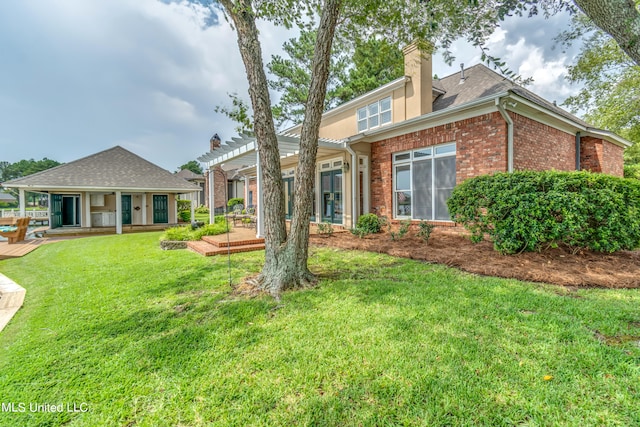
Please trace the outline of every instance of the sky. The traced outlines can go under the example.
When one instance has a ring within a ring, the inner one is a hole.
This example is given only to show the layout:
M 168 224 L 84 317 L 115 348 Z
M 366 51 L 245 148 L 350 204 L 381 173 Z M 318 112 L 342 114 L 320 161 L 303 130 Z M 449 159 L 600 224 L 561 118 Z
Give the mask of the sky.
M 233 122 L 213 109 L 218 105 L 230 105 L 227 93 L 237 93 L 248 99 L 246 76 L 238 50 L 235 32 L 223 18 L 214 26 L 209 10 L 197 4 L 152 0 L 1 0 L 0 8 L 0 161 L 15 162 L 24 159 L 50 159 L 67 162 L 119 145 L 170 171 L 206 153 L 209 148 L 209 140 L 215 132 L 225 141 L 236 135 Z M 550 18 L 509 18 L 492 35 L 487 46 L 491 54 L 505 60 L 508 67 L 525 78 L 533 76 L 534 82 L 528 88 L 547 99 L 560 103 L 580 89 L 564 80 L 567 65 L 571 64 L 578 47 L 565 52 L 554 46 L 553 37 L 568 26 L 568 15 L 558 15 Z M 461 39 L 452 46 L 455 63 L 448 67 L 437 52 L 433 59 L 433 73 L 443 77 L 459 71 L 461 62 L 467 67 L 480 62 L 480 52 Z M 296 34 L 264 22 L 259 25 L 265 64 L 275 54 L 281 54 L 282 43 Z

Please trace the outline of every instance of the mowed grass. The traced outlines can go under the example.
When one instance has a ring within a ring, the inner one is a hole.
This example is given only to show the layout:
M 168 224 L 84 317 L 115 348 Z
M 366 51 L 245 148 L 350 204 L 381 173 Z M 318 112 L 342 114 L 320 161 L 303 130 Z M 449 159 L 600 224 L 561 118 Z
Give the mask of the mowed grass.
M 640 336 L 640 292 L 636 290 L 567 290 L 563 288 L 474 276 L 450 268 L 370 253 L 312 249 L 311 268 L 321 276 L 317 288 L 285 294 L 280 304 L 267 297 L 248 300 L 231 298 L 226 257 L 205 258 L 187 251 L 160 251 L 157 233 L 86 238 L 46 245 L 22 259 L 0 261 L 0 271 L 28 289 L 24 307 L 0 335 L 0 402 L 26 405 L 24 412 L 0 411 L 1 426 L 203 426 L 207 425 L 254 426 L 324 425 L 329 426 L 433 426 L 551 426 L 640 425 L 640 346 L 628 336 Z M 264 255 L 260 252 L 231 255 L 232 282 L 259 270 Z M 30 404 L 75 405 L 87 412 L 30 412 Z M 602 337 L 623 337 L 607 345 Z

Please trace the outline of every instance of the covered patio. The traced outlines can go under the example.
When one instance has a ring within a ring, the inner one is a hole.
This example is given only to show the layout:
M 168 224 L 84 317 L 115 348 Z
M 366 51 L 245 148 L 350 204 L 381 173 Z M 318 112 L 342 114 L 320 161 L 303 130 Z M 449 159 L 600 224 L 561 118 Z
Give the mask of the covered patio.
M 321 138 L 318 142 L 315 188 L 309 190 L 315 193 L 313 222 L 331 222 L 339 226 L 350 226 L 353 218 L 353 207 L 357 205 L 356 201 L 358 174 L 358 157 L 345 142 Z M 245 176 L 245 207 L 256 207 L 257 224 L 256 236 L 260 238 L 264 236 L 264 210 L 262 182 L 262 173 L 260 169 L 256 138 L 245 133 L 223 142 L 197 160 L 206 163 L 210 171 L 219 166 L 225 171 L 237 169 L 239 173 Z M 285 207 L 288 218 L 292 212 L 292 208 L 295 173 L 295 168 L 298 162 L 300 146 L 299 136 L 283 134 L 277 136 L 284 187 Z M 214 200 L 214 173 L 209 173 L 209 201 Z M 210 213 L 212 222 L 214 213 L 211 209 Z

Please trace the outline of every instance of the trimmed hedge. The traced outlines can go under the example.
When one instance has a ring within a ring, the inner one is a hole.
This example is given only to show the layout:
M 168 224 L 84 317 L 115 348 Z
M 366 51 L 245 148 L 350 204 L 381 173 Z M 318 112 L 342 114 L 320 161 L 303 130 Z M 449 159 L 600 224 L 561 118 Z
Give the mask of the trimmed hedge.
M 453 220 L 464 225 L 472 234 L 472 241 L 482 241 L 484 233 L 488 233 L 497 251 L 510 254 L 525 251 L 534 251 L 563 244 L 573 248 L 585 248 L 602 252 L 614 252 L 620 250 L 632 250 L 640 247 L 640 181 L 587 172 L 567 172 L 547 171 L 543 172 L 524 171 L 511 173 L 500 173 L 490 176 L 481 176 L 467 180 L 455 188 L 448 202 L 449 211 Z

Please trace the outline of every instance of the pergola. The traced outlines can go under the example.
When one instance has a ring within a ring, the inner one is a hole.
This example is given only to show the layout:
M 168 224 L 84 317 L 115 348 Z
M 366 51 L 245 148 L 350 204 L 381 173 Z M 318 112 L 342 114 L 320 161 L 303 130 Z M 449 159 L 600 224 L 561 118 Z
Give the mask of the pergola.
M 198 158 L 199 161 L 206 163 L 209 169 L 219 166 L 225 171 L 239 169 L 246 173 L 255 168 L 257 185 L 258 207 L 256 211 L 257 221 L 257 237 L 263 237 L 264 231 L 264 211 L 262 185 L 262 176 L 257 145 L 256 136 L 241 134 L 229 141 L 221 142 L 219 146 Z M 277 135 L 278 147 L 281 160 L 298 156 L 300 148 L 300 140 L 298 136 L 287 134 Z M 318 157 L 333 153 L 346 151 L 345 142 L 320 138 L 318 142 Z M 209 190 L 210 222 L 214 222 L 214 211 L 213 207 L 214 193 L 214 174 L 209 172 Z

